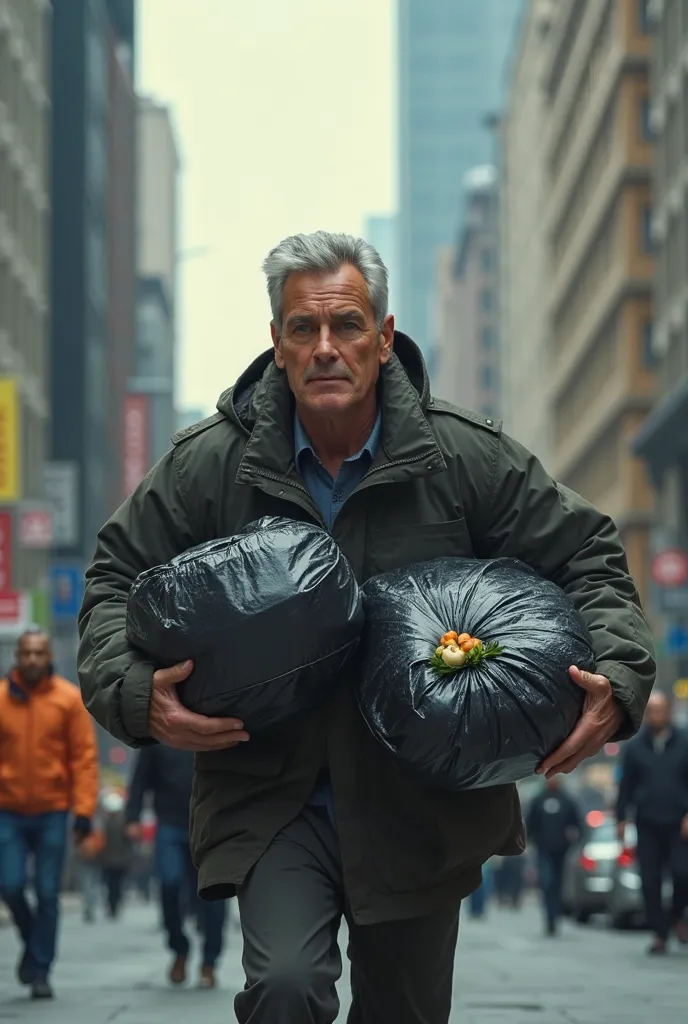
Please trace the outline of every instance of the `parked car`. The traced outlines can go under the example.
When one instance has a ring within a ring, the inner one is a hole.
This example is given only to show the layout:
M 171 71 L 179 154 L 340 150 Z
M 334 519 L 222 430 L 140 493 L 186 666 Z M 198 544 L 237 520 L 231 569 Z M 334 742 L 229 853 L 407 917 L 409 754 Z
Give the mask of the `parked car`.
M 612 818 L 600 810 L 592 810 L 586 816 L 587 831 L 581 841 L 572 850 L 565 868 L 564 885 L 564 902 L 568 912 L 577 923 L 586 924 L 593 914 L 600 914 L 609 912 L 609 902 L 614 883 L 614 875 L 617 859 L 623 848 L 616 832 L 616 824 Z
M 612 926 L 618 929 L 645 926 L 645 920 L 641 878 L 636 858 L 637 836 L 635 825 L 629 824 L 626 829 L 623 845 L 616 859 L 612 876 L 612 887 L 609 898 L 609 912 Z M 665 902 L 670 903 L 672 896 L 672 885 L 669 879 L 664 881 L 663 894 Z

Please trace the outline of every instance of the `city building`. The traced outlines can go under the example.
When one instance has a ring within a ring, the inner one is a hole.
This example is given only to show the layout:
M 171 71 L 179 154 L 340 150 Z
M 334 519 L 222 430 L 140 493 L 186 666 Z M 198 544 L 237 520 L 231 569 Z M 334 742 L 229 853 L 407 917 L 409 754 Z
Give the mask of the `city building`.
M 548 280 L 549 276 L 548 238 L 543 213 L 543 202 L 546 192 L 544 133 L 546 110 L 542 79 L 553 0 L 528 0 L 516 37 L 508 69 L 505 109 L 498 126 L 500 247 L 499 268 L 501 414 L 505 429 L 548 465 L 550 442 L 549 394 L 546 385 L 549 362 Z
M 365 239 L 377 250 L 387 268 L 389 276 L 389 287 L 388 306 L 389 312 L 396 316 L 398 312 L 398 269 L 397 218 L 396 214 L 370 216 L 366 220 L 364 234 Z
M 650 43 L 643 5 L 633 0 L 559 0 L 553 6 L 543 78 L 547 108 L 545 135 L 547 183 L 544 212 L 549 239 L 550 350 L 545 372 L 531 381 L 531 389 L 548 388 L 552 429 L 548 465 L 554 476 L 608 513 L 618 524 L 641 595 L 647 596 L 647 550 L 653 503 L 652 491 L 643 462 L 631 453 L 631 443 L 651 407 L 655 384 L 651 347 L 653 270 L 650 181 L 653 149 L 648 113 Z
M 48 274 L 48 239 L 50 212 L 47 142 L 50 111 L 49 84 L 46 78 L 50 40 L 49 4 L 40 0 L 14 0 L 0 5 L 0 664 L 5 668 L 11 661 L 17 634 L 30 623 L 48 624 L 48 562 L 51 537 L 51 509 L 43 503 L 43 476 L 49 420 L 49 396 L 47 346 L 49 307 Z
M 652 65 L 651 125 L 656 138 L 653 189 L 654 204 L 653 235 L 655 250 L 654 323 L 649 356 L 657 365 L 657 394 L 655 407 L 636 438 L 634 450 L 646 460 L 657 494 L 655 523 L 651 545 L 651 607 L 658 621 L 659 683 L 668 688 L 688 676 L 688 2 L 647 3 L 647 17 L 652 19 L 653 58 Z M 688 683 L 682 689 L 684 706 L 688 693 Z
M 421 346 L 431 369 L 436 338 L 435 296 L 438 249 L 454 244 L 462 219 L 461 179 L 468 170 L 491 160 L 491 141 L 483 126 L 483 118 L 500 106 L 502 70 L 522 0 L 481 0 L 475 3 L 452 0 L 398 0 L 398 92 L 399 102 L 398 163 L 399 185 L 398 246 L 398 326 Z
M 145 473 L 170 448 L 170 439 L 176 428 L 174 396 L 176 274 L 178 257 L 178 219 L 177 215 L 179 159 L 169 109 L 150 99 L 139 99 L 137 116 L 139 221 L 138 233 L 136 323 L 136 351 L 126 399 L 125 430 L 125 493 L 130 493 Z
M 499 417 L 498 260 L 499 234 L 497 172 L 491 164 L 472 169 L 464 176 L 463 185 L 466 201 L 465 221 L 457 247 L 439 250 L 436 303 L 437 341 L 433 392 L 439 397 L 494 419 Z
M 48 492 L 55 506 L 52 613 L 57 660 L 60 669 L 75 679 L 76 617 L 81 598 L 84 567 L 92 556 L 98 530 L 124 496 L 125 393 L 133 358 L 135 269 L 135 106 L 132 77 L 134 38 L 134 0 L 73 0 L 54 3 L 52 13 L 52 199 L 51 462 L 48 468 Z

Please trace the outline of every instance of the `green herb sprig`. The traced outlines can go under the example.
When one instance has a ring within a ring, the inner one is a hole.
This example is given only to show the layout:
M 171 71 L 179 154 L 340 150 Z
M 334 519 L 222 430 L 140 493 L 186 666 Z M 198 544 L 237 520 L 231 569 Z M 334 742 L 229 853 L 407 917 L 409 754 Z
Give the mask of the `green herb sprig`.
M 504 651 L 498 641 L 491 641 L 486 644 L 472 648 L 466 655 L 466 660 L 462 666 L 451 666 L 447 665 L 440 654 L 434 652 L 428 664 L 440 675 L 452 675 L 468 667 L 478 668 L 486 661 L 497 657 Z

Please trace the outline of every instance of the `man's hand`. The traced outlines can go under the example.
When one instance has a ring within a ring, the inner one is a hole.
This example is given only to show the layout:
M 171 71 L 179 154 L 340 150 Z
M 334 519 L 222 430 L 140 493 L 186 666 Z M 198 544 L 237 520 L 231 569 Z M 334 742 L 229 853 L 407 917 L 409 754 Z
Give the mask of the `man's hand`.
M 80 846 L 91 833 L 92 827 L 91 819 L 85 816 L 79 815 L 75 817 L 72 829 L 75 841 Z
M 550 778 L 560 773 L 569 774 L 584 760 L 598 753 L 621 726 L 624 714 L 614 697 L 609 680 L 604 676 L 583 671 L 572 666 L 569 671 L 574 682 L 586 691 L 586 696 L 582 715 L 570 737 L 554 752 L 546 759 L 538 769 L 538 773 Z
M 141 839 L 142 833 L 142 828 L 139 822 L 130 822 L 125 827 L 125 836 L 132 842 L 137 842 Z
M 688 840 L 688 814 L 686 814 L 682 820 L 681 829 L 681 835 L 683 839 Z
M 211 718 L 191 712 L 183 706 L 176 692 L 176 686 L 188 678 L 193 669 L 193 662 L 188 661 L 170 668 L 155 671 L 149 709 L 149 728 L 151 736 L 166 745 L 178 749 L 198 752 L 225 749 L 249 740 L 248 734 L 243 730 L 243 722 L 232 718 Z

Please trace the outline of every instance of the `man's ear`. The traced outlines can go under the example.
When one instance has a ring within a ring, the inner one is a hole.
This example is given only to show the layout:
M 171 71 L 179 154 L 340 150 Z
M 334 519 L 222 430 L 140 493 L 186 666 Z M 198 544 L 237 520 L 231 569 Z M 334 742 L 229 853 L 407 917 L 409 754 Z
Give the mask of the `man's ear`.
M 284 370 L 284 361 L 281 346 L 281 337 L 273 320 L 270 326 L 272 339 L 275 352 L 275 360 L 277 367 Z
M 381 344 L 380 351 L 380 364 L 386 364 L 389 360 L 393 350 L 395 323 L 394 315 L 389 314 L 384 321 L 380 333 L 380 340 Z

